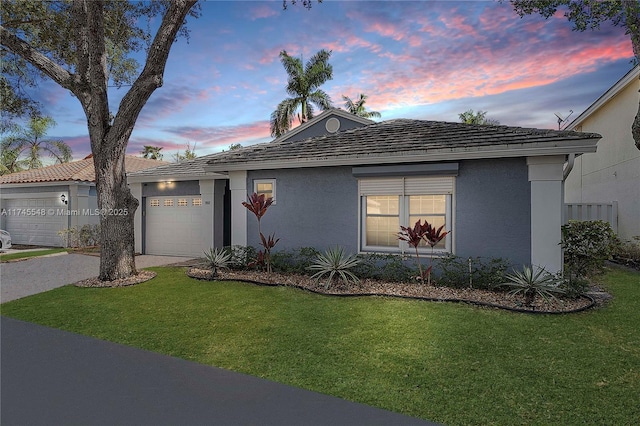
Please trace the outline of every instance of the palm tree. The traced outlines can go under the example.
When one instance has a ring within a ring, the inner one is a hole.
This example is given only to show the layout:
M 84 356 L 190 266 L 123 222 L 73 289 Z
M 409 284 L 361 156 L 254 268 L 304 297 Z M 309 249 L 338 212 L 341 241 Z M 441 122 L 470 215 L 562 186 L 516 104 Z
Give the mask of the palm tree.
M 280 52 L 281 61 L 288 75 L 286 90 L 290 97 L 282 101 L 271 115 L 270 128 L 272 137 L 279 137 L 291 128 L 296 111 L 300 106 L 301 112 L 296 115 L 301 124 L 312 118 L 314 114 L 313 104 L 323 110 L 331 108 L 331 101 L 329 95 L 319 88 L 325 82 L 332 79 L 332 67 L 328 62 L 331 52 L 323 49 L 316 53 L 304 66 L 301 58 L 289 56 L 285 50 Z
M 359 94 L 359 98 L 355 102 L 347 96 L 342 95 L 342 98 L 345 103 L 345 108 L 351 113 L 360 117 L 367 118 L 380 118 L 381 114 L 376 111 L 366 111 L 364 104 L 366 103 L 367 95 L 363 94 Z
M 43 139 L 49 129 L 57 123 L 50 117 L 39 117 L 35 116 L 30 118 L 25 127 L 16 127 L 10 136 L 4 138 L 0 144 L 0 149 L 2 152 L 1 159 L 2 163 L 9 173 L 26 169 L 32 169 L 44 166 L 41 158 L 43 153 L 48 153 L 50 157 L 54 159 L 56 163 L 65 163 L 72 160 L 72 150 L 64 141 L 56 140 Z
M 143 158 L 157 160 L 162 160 L 163 156 L 164 155 L 160 152 L 163 148 L 164 147 L 151 146 L 145 145 L 140 153 L 142 154 Z

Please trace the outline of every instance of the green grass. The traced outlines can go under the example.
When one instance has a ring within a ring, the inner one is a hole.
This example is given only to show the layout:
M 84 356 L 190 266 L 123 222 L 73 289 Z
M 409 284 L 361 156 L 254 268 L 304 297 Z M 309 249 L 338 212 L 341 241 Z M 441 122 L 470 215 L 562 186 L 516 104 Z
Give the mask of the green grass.
M 366 297 L 338 298 L 310 294 L 297 289 L 261 287 L 235 282 L 217 283 L 199 281 L 185 277 L 183 268 L 153 268 L 159 275 L 147 283 L 121 289 L 88 289 L 68 286 L 1 305 L 1 314 L 13 317 L 258 376 L 450 425 L 530 425 L 616 425 L 637 424 L 640 414 L 640 274 L 615 269 L 606 275 L 603 282 L 615 297 L 605 308 L 571 315 L 529 315 L 457 304 Z
M 56 249 L 47 249 L 22 252 L 6 254 L 0 254 L 0 262 L 27 258 L 36 257 L 58 253 L 65 252 L 68 250 L 64 248 L 58 248 Z

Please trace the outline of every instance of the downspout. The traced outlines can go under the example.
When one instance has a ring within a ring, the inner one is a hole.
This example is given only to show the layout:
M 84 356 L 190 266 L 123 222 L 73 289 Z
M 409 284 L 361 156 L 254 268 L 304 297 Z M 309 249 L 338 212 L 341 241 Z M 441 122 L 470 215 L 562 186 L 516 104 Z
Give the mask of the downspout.
M 568 155 L 568 159 L 563 168 L 563 184 L 572 170 L 574 166 L 575 158 L 575 153 L 572 153 Z
M 574 153 L 570 153 L 565 164 L 563 168 L 562 193 L 562 200 L 563 204 L 562 213 L 562 224 L 566 224 L 565 194 L 565 182 L 567 178 L 572 170 L 574 166 L 576 154 Z M 564 261 L 562 264 L 562 272 L 564 275 Z M 563 258 L 564 256 L 564 249 L 563 251 Z

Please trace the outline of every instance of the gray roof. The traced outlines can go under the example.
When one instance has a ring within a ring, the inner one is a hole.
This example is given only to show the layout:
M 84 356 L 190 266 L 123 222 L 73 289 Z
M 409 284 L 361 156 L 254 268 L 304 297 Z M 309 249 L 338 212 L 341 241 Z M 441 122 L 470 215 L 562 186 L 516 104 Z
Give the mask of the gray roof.
M 128 178 L 137 177 L 177 177 L 181 176 L 188 177 L 195 177 L 204 176 L 210 174 L 205 171 L 203 167 L 211 158 L 223 153 L 218 153 L 205 156 L 194 158 L 196 159 L 182 161 L 178 163 L 167 164 L 149 169 L 127 174 Z
M 459 123 L 404 119 L 395 119 L 367 125 L 363 127 L 297 141 L 278 141 L 250 146 L 239 150 L 224 152 L 209 158 L 207 170 L 218 171 L 240 169 L 242 165 L 251 165 L 250 169 L 280 165 L 288 168 L 287 163 L 301 165 L 306 162 L 321 165 L 336 161 L 356 165 L 387 161 L 410 162 L 413 156 L 426 156 L 437 153 L 433 160 L 442 160 L 447 153 L 457 153 L 457 159 L 470 153 L 494 152 L 488 157 L 499 157 L 498 152 L 514 151 L 524 156 L 544 149 L 545 155 L 562 154 L 562 150 L 552 149 L 565 145 L 573 152 L 573 146 L 577 147 L 575 152 L 595 152 L 595 143 L 601 138 L 600 134 L 504 126 L 474 125 Z

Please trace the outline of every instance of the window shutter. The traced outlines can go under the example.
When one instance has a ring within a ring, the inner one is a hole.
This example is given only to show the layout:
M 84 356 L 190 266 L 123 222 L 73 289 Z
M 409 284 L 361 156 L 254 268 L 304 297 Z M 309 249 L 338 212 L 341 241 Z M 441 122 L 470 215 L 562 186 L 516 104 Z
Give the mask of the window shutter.
M 372 195 L 401 195 L 403 192 L 403 178 L 395 178 L 393 179 L 363 179 L 359 180 L 359 192 L 361 196 Z
M 454 177 L 409 177 L 405 179 L 405 195 L 417 195 L 440 194 L 453 194 Z

